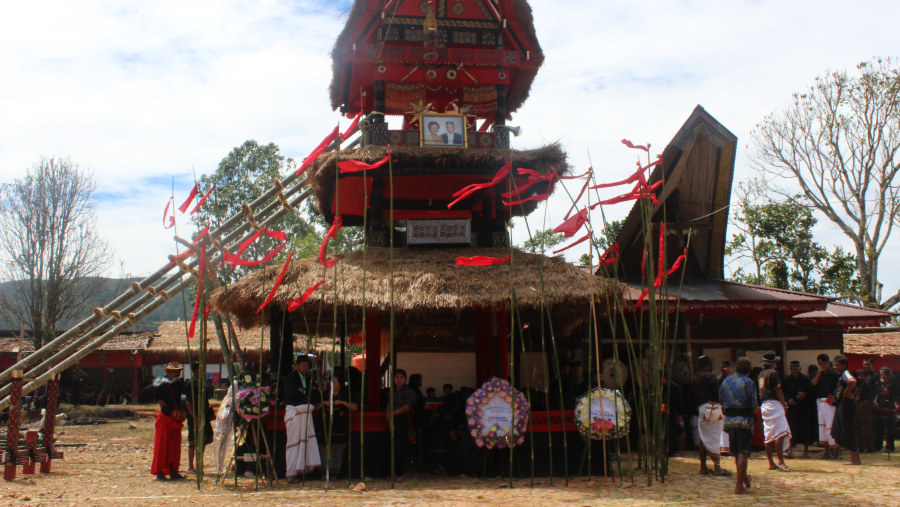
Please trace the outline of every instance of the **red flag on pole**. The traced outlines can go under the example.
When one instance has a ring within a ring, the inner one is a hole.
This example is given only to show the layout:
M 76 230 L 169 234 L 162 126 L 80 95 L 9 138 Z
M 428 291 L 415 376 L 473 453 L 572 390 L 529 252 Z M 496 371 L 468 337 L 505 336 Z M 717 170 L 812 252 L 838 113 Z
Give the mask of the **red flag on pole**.
M 199 183 L 194 185 L 194 186 L 189 194 L 188 198 L 185 200 L 183 204 L 179 206 L 178 210 L 179 209 L 181 213 L 185 213 L 186 210 L 197 194 L 199 189 Z
M 346 140 L 353 132 L 356 128 L 363 115 L 360 111 L 357 115 L 351 124 L 340 136 L 342 140 Z
M 173 198 L 170 198 L 168 202 L 164 211 L 163 224 L 165 229 L 171 229 L 175 224 L 175 219 L 174 212 L 170 217 L 169 212 L 170 206 L 174 204 Z M 167 216 L 169 218 L 169 222 L 166 226 L 166 220 Z
M 328 147 L 338 135 L 339 131 L 339 126 L 335 126 L 334 130 L 304 159 L 300 167 L 295 174 L 299 174 L 306 170 Z
M 592 233 L 588 232 L 587 234 L 569 245 L 554 251 L 553 252 L 554 255 L 571 248 L 589 239 Z
M 257 313 L 261 312 L 264 307 L 268 305 L 270 301 L 274 298 L 276 292 L 281 283 L 288 268 L 292 259 L 293 251 L 289 253 L 289 254 L 277 278 L 274 286 L 266 299 L 258 309 Z
M 289 302 L 287 309 L 289 313 L 294 311 L 298 309 L 302 304 L 306 302 L 313 293 L 324 281 L 323 279 L 319 279 L 316 283 L 304 292 L 300 297 Z
M 337 262 L 336 259 L 332 259 L 326 262 L 327 248 L 329 241 L 338 234 L 342 226 L 342 217 L 339 215 L 335 216 L 332 224 L 329 230 L 325 236 L 320 246 L 319 255 L 319 262 L 327 268 L 332 266 Z
M 217 187 L 214 183 L 211 188 L 206 192 L 198 202 L 196 206 L 191 210 L 190 215 L 195 214 L 201 207 L 205 202 L 214 189 Z
M 359 161 L 354 160 L 342 161 L 338 163 L 341 173 L 347 173 L 356 172 L 375 169 L 382 166 L 390 160 L 391 152 L 389 149 L 386 156 L 379 160 L 371 164 L 369 164 Z
M 570 238 L 587 222 L 589 217 L 587 209 L 583 209 L 552 230 L 555 233 L 562 233 L 566 238 Z

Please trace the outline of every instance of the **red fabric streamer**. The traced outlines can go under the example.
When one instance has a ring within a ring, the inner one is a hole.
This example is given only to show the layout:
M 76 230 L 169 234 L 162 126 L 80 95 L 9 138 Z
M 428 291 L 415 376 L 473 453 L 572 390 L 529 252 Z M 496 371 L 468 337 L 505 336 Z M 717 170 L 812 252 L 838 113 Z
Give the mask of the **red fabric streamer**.
M 653 286 L 658 289 L 662 284 L 665 274 L 665 227 L 664 223 L 660 223 L 659 241 L 658 250 L 658 256 L 657 275 Z
M 601 265 L 609 265 L 614 263 L 618 261 L 619 255 L 619 246 L 616 242 L 608 250 L 601 255 L 600 260 Z M 611 252 L 615 257 L 609 257 Z
M 287 240 L 286 233 L 263 228 L 259 230 L 241 244 L 238 249 L 236 254 L 238 257 L 242 257 L 244 251 L 264 233 L 271 238 L 275 240 L 285 241 Z
M 558 176 L 559 179 L 567 180 L 578 179 L 588 176 L 592 175 L 592 167 L 588 167 L 590 168 L 584 173 L 578 175 L 570 176 Z
M 560 249 L 553 251 L 554 255 L 571 248 L 589 239 L 591 235 L 589 231 L 586 235 L 572 243 Z
M 214 183 L 211 188 L 206 192 L 198 202 L 195 207 L 191 210 L 190 215 L 192 215 L 198 211 L 205 202 L 209 196 L 216 187 Z
M 683 252 L 675 261 L 670 269 L 666 271 L 665 276 L 667 277 L 676 272 L 680 268 L 682 263 L 685 261 L 687 252 L 689 247 L 685 247 Z
M 338 135 L 339 131 L 339 126 L 336 126 L 332 132 L 304 159 L 300 167 L 295 174 L 299 174 L 306 170 L 328 147 Z
M 269 303 L 274 297 L 277 290 L 280 285 L 289 266 L 293 255 L 293 250 L 288 255 L 288 256 L 280 272 L 270 293 L 266 299 L 258 309 L 257 313 L 261 312 Z
M 201 298 L 203 290 L 203 280 L 206 273 L 205 262 L 206 254 L 205 243 L 201 241 L 200 245 L 199 272 L 199 277 L 197 285 L 197 291 L 195 303 L 192 314 L 191 321 L 187 335 L 189 339 L 194 337 L 198 312 L 200 308 Z
M 208 320 L 210 311 L 211 309 L 211 305 L 207 305 L 204 309 L 203 312 L 205 321 L 206 320 Z
M 208 232 L 210 226 L 209 222 L 194 239 L 192 243 L 194 245 L 196 245 L 202 237 L 204 237 Z
M 457 265 L 478 266 L 487 266 L 503 264 L 509 262 L 511 258 L 509 254 L 506 258 L 488 257 L 490 256 L 457 257 L 456 263 Z
M 340 134 L 340 139 L 345 140 L 351 135 L 358 125 L 363 115 L 363 114 L 359 112 L 349 127 L 344 132 Z
M 197 194 L 199 190 L 199 184 L 195 184 L 190 193 L 188 197 L 184 202 L 178 209 L 179 209 L 181 213 L 185 213 L 186 210 Z
M 522 204 L 526 202 L 533 201 L 543 201 L 548 199 L 550 195 L 550 192 L 541 194 L 537 194 L 520 200 L 515 201 L 511 201 L 502 200 L 502 203 L 507 206 L 513 206 Z
M 371 164 L 368 164 L 360 161 L 352 160 L 338 162 L 341 173 L 347 173 L 363 171 L 375 169 L 382 166 L 389 161 L 392 152 L 389 149 L 386 156 L 379 160 Z
M 642 145 L 637 145 L 633 144 L 630 140 L 624 139 L 620 141 L 629 148 L 642 150 L 646 152 L 650 152 L 649 151 L 650 144 L 648 143 L 646 146 Z
M 294 311 L 298 309 L 302 304 L 306 302 L 313 293 L 324 281 L 323 279 L 319 279 L 316 283 L 304 292 L 300 297 L 289 302 L 287 309 L 289 313 Z
M 332 224 L 329 230 L 325 236 L 319 250 L 319 262 L 327 268 L 332 266 L 337 262 L 335 258 L 327 262 L 326 261 L 327 247 L 330 240 L 338 234 L 342 226 L 342 217 L 339 215 L 335 216 Z
M 590 178 L 588 178 L 583 185 L 581 190 L 564 217 L 564 219 L 568 219 L 571 213 L 575 208 L 578 202 L 581 198 L 588 187 L 590 182 Z
M 252 261 L 246 260 L 241 257 L 232 254 L 226 251 L 223 251 L 223 257 L 222 262 L 231 264 L 230 269 L 234 269 L 236 264 L 237 265 L 248 267 L 255 266 L 269 262 L 273 258 L 288 244 L 284 241 L 261 259 L 256 261 Z
M 505 165 L 501 167 L 490 182 L 478 184 L 471 184 L 459 190 L 452 195 L 458 198 L 446 206 L 449 209 L 462 200 L 468 197 L 475 192 L 481 189 L 488 188 L 497 184 L 510 173 L 512 159 L 509 159 Z
M 488 121 L 484 121 L 478 131 L 479 132 L 487 132 L 487 131 L 492 124 L 492 122 Z
M 645 288 L 641 293 L 635 304 L 636 308 L 637 307 L 643 306 L 642 305 L 649 293 L 649 288 Z
M 170 217 L 169 212 L 170 207 L 173 203 L 173 198 L 170 198 L 168 202 L 164 211 L 163 223 L 164 229 L 171 229 L 175 224 L 175 219 L 174 212 Z M 166 220 L 167 216 L 169 219 L 169 226 L 166 225 Z
M 582 209 L 581 211 L 566 220 L 560 225 L 553 229 L 553 233 L 562 233 L 566 238 L 570 238 L 587 222 L 589 217 L 587 209 Z

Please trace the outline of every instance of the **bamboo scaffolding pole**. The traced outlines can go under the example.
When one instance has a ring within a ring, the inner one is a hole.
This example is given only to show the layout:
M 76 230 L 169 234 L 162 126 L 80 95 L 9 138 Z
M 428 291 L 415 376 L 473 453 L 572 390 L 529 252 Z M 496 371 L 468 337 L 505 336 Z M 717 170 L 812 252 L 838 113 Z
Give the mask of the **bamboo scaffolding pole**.
M 184 279 L 184 274 L 180 273 L 169 278 L 177 277 L 181 279 L 163 296 L 157 295 L 148 303 L 135 313 L 130 312 L 125 315 L 102 336 L 80 350 L 78 349 L 94 336 L 86 335 L 57 353 L 42 364 L 52 365 L 58 361 L 63 361 L 40 375 L 23 387 L 23 395 L 31 392 L 51 378 L 51 373 L 59 373 L 95 350 L 132 324 L 138 322 L 164 303 L 173 294 L 177 294 L 193 282 L 193 274 Z M 275 213 L 264 220 L 260 225 L 267 226 L 280 219 L 288 210 L 284 207 L 280 207 Z M 222 257 L 222 252 L 208 253 L 210 266 L 220 261 Z M 306 191 L 297 196 L 290 204 L 294 207 L 301 202 L 310 194 Z M 243 225 L 228 235 L 225 241 L 231 243 L 238 234 L 243 230 Z M 0 410 L 8 407 L 10 402 L 8 396 L 0 400 Z M 252 234 L 246 234 L 240 241 L 251 238 Z M 35 373 L 36 368 L 29 373 Z M 70 358 L 77 358 L 71 362 Z M 0 389 L 0 396 L 4 395 Z

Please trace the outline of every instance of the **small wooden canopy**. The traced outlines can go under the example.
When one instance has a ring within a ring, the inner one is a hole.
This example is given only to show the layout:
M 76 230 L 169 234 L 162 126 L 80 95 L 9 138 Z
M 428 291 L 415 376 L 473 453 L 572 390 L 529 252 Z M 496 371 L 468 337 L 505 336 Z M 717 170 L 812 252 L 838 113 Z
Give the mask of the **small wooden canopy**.
M 345 225 L 362 225 L 363 204 L 368 202 L 368 211 L 381 210 L 377 219 L 387 217 L 390 193 L 387 164 L 371 171 L 340 174 L 338 193 L 340 202 L 335 203 L 336 161 L 355 160 L 372 163 L 382 158 L 390 150 L 394 184 L 393 191 L 395 220 L 438 218 L 469 218 L 476 222 L 480 218 L 491 219 L 526 215 L 536 209 L 538 202 L 532 201 L 506 208 L 500 201 L 500 196 L 508 191 L 506 179 L 501 183 L 480 191 L 448 209 L 447 205 L 456 199 L 452 194 L 470 184 L 489 182 L 509 160 L 515 176 L 515 188 L 522 188 L 517 200 L 548 192 L 548 182 L 541 182 L 526 189 L 527 178 L 515 172 L 518 168 L 531 169 L 545 175 L 552 172 L 561 177 L 569 173 L 566 155 L 557 143 L 530 150 L 508 150 L 451 148 L 437 150 L 429 148 L 369 146 L 337 153 L 329 152 L 320 156 L 307 172 L 319 211 L 330 224 L 336 212 L 341 215 Z
M 733 177 L 737 138 L 706 111 L 698 105 L 663 152 L 663 164 L 654 168 L 649 179 L 650 185 L 665 178 L 663 187 L 658 193 L 659 204 L 653 206 L 652 219 L 654 226 L 651 243 L 656 248 L 659 235 L 658 224 L 665 219 L 667 267 L 684 251 L 688 232 L 692 231 L 686 265 L 685 279 L 706 280 L 724 278 L 724 253 L 726 242 L 726 231 Z M 629 280 L 640 280 L 644 241 L 640 207 L 638 202 L 626 218 L 617 239 L 620 249 L 625 278 Z
M 333 75 L 330 91 L 332 108 L 348 113 L 374 111 L 375 81 L 383 83 L 387 100 L 385 114 L 405 114 L 410 112 L 409 103 L 432 103 L 435 111 L 444 112 L 452 103 L 457 109 L 466 108 L 481 118 L 492 118 L 497 109 L 498 85 L 506 86 L 506 114 L 513 112 L 523 104 L 544 57 L 536 36 L 531 9 L 526 0 L 356 0 L 332 51 Z M 433 28 L 426 37 L 426 26 Z

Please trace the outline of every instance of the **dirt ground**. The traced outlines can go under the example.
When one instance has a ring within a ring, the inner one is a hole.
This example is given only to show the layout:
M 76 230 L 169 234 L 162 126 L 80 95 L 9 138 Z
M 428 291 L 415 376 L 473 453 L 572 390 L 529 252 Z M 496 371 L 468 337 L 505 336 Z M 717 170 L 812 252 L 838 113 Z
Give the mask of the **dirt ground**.
M 223 484 L 215 484 L 214 464 L 211 454 L 207 453 L 207 475 L 198 490 L 194 475 L 184 481 L 156 482 L 149 472 L 153 432 L 152 419 L 133 421 L 117 421 L 91 426 L 61 426 L 59 442 L 65 444 L 88 444 L 82 447 L 65 447 L 65 460 L 54 461 L 52 473 L 25 476 L 19 468 L 16 480 L 0 484 L 0 504 L 23 503 L 42 505 L 160 505 L 178 503 L 208 505 L 297 505 L 359 504 L 364 505 L 558 505 L 642 505 L 715 504 L 900 505 L 900 456 L 888 457 L 882 453 L 862 455 L 863 467 L 848 467 L 832 460 L 798 459 L 788 461 L 794 472 L 768 471 L 764 453 L 755 453 L 749 463 L 753 481 L 752 494 L 742 497 L 732 495 L 733 479 L 698 475 L 696 457 L 685 451 L 670 461 L 672 471 L 666 482 L 647 487 L 646 478 L 636 477 L 633 485 L 628 477 L 623 483 L 575 478 L 566 486 L 563 478 L 536 478 L 533 487 L 529 479 L 516 480 L 510 489 L 506 478 L 482 479 L 426 475 L 412 476 L 392 490 L 387 480 L 368 481 L 366 492 L 351 491 L 346 481 L 337 482 L 327 491 L 324 481 L 311 481 L 302 486 L 277 482 L 271 487 L 241 477 L 236 488 L 232 477 Z M 725 467 L 734 470 L 733 459 L 725 457 Z M 186 468 L 186 448 L 182 455 L 182 466 Z

